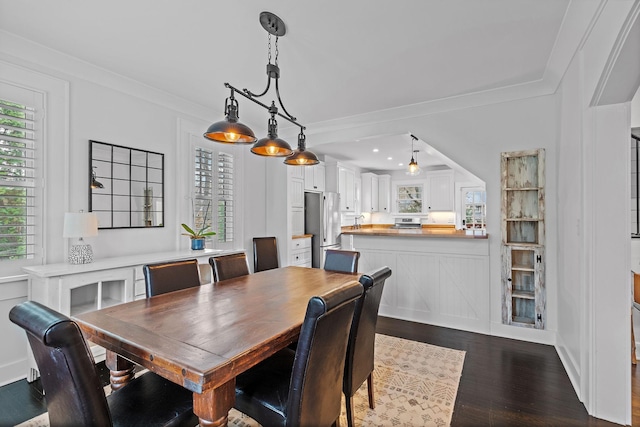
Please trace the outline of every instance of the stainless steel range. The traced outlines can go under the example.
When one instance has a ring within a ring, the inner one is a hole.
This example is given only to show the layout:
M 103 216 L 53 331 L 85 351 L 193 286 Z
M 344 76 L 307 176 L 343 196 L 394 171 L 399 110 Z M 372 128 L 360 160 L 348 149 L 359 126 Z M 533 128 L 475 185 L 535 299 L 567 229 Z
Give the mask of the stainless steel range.
M 421 228 L 421 218 L 402 217 L 400 218 L 395 218 L 394 225 L 392 228 L 399 229 L 412 229 Z

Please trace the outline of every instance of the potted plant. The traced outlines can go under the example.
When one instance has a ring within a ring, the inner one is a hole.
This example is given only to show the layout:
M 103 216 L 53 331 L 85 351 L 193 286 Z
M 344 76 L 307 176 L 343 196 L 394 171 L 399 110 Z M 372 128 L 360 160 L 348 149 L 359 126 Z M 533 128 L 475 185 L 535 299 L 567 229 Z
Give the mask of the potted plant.
M 187 232 L 182 234 L 190 237 L 192 250 L 204 250 L 205 237 L 216 235 L 216 233 L 212 231 L 206 231 L 211 227 L 207 225 L 207 216 L 210 204 L 210 201 L 206 209 L 204 218 L 202 222 L 202 227 L 198 229 L 199 228 L 193 227 L 197 229 L 197 231 L 182 222 L 181 226 Z M 198 223 L 196 222 L 194 216 L 194 224 Z

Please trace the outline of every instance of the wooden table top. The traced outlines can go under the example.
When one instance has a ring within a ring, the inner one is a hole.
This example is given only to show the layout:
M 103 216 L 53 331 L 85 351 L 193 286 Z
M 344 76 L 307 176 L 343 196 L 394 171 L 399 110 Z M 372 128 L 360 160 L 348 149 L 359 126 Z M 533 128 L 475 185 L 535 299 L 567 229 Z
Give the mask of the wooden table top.
M 297 339 L 304 317 L 308 300 L 313 296 L 322 294 L 358 279 L 359 275 L 331 272 L 320 269 L 290 266 L 249 275 L 217 283 L 174 292 L 82 314 L 74 317 L 88 340 L 124 357 L 196 393 L 201 393 L 224 384 L 249 368 Z

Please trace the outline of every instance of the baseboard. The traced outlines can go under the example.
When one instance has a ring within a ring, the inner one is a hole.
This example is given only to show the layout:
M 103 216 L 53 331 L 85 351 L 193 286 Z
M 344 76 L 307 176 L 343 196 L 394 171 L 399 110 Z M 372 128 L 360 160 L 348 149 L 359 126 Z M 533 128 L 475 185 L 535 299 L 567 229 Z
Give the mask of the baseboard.
M 579 400 L 584 403 L 584 399 L 581 395 L 580 386 L 580 372 L 579 365 L 575 361 L 571 354 L 566 351 L 566 347 L 560 336 L 556 337 L 557 342 L 555 346 L 556 351 L 559 357 L 570 380 L 576 394 Z
M 0 387 L 9 384 L 26 378 L 26 373 L 28 369 L 27 358 L 19 360 L 6 365 L 0 366 Z

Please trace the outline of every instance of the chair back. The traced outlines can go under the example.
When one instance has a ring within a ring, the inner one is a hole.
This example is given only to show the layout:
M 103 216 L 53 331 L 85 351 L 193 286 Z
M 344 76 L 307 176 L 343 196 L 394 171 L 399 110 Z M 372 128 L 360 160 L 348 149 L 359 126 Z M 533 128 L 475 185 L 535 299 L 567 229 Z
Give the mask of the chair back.
M 190 260 L 176 261 L 143 265 L 143 272 L 145 280 L 146 296 L 150 297 L 178 290 L 194 287 L 200 285 L 200 276 L 198 262 L 195 258 Z
M 223 255 L 209 258 L 209 262 L 212 268 L 214 282 L 216 282 L 250 274 L 249 271 L 247 258 L 245 253 L 236 253 L 238 254 Z
M 278 268 L 279 264 L 276 237 L 253 237 L 254 272 L 256 272 Z
M 360 254 L 358 251 L 327 249 L 326 254 L 324 268 L 326 270 L 349 273 L 356 273 L 358 268 L 358 262 Z
M 347 342 L 357 299 L 363 294 L 362 285 L 356 280 L 344 286 L 321 296 L 313 297 L 309 300 L 305 317 L 301 330 L 292 370 L 289 395 L 286 410 L 286 424 L 292 426 L 321 425 L 331 425 L 339 418 L 341 410 L 341 385 L 343 374 Z
M 353 396 L 358 389 L 362 385 L 374 368 L 374 358 L 375 334 L 379 308 L 385 281 L 393 272 L 387 267 L 382 267 L 369 274 L 362 275 L 359 280 L 364 289 L 363 295 L 357 302 L 351 327 L 349 340 L 347 348 L 343 388 L 345 394 Z
M 50 425 L 55 426 L 80 425 L 90 425 L 111 426 L 112 422 L 105 394 L 90 351 L 77 324 L 65 316 L 35 301 L 26 301 L 12 308 L 9 314 L 10 320 L 25 330 L 41 376 L 42 385 L 45 392 Z

